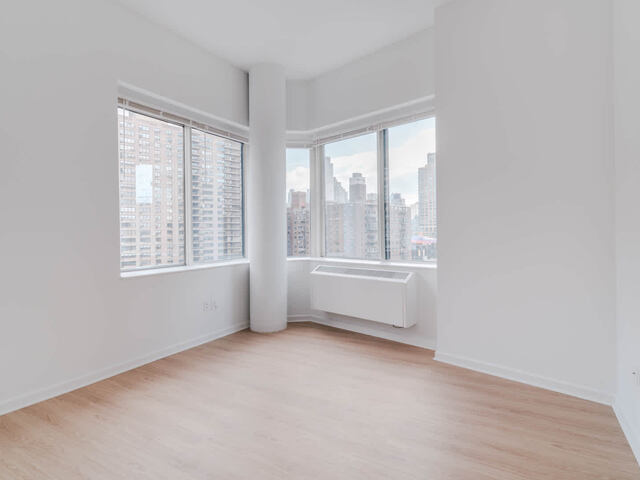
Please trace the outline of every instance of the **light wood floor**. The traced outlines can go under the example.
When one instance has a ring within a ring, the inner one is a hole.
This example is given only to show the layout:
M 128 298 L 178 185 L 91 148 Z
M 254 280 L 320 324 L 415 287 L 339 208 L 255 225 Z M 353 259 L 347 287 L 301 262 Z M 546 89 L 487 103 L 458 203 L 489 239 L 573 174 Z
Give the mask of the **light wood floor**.
M 640 470 L 609 407 L 434 362 L 430 351 L 309 324 L 293 324 L 284 332 L 265 336 L 244 331 L 176 355 L 42 403 L 0 417 L 0 479 L 9 479 L 320 479 L 453 479 L 457 480 L 510 479 L 640 479 Z

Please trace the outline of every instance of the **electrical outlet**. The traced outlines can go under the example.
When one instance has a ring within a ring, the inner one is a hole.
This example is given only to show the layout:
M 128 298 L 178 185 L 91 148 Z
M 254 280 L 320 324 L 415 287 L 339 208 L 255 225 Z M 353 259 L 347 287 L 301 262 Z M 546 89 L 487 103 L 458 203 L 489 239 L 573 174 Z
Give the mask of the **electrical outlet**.
M 202 304 L 202 310 L 206 312 L 209 311 L 214 311 L 218 309 L 218 306 L 216 302 L 212 300 L 205 300 Z

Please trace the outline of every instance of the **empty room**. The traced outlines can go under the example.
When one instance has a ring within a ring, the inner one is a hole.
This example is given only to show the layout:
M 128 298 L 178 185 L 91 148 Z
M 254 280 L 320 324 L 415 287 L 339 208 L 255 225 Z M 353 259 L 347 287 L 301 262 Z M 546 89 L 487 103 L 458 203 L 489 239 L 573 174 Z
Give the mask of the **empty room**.
M 640 0 L 65 0 L 1 1 L 0 34 L 0 480 L 225 480 L 229 479 L 504 480 L 640 480 Z

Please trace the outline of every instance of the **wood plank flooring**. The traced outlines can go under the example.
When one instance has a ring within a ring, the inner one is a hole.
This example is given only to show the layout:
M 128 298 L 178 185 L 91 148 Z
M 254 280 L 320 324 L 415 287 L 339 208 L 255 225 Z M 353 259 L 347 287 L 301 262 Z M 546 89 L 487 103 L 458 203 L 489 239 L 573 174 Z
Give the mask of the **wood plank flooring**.
M 293 324 L 283 333 L 264 335 L 243 331 L 47 401 L 0 417 L 0 479 L 266 479 L 427 479 L 431 480 L 640 479 L 640 470 L 609 407 L 435 362 L 431 351 L 310 324 Z

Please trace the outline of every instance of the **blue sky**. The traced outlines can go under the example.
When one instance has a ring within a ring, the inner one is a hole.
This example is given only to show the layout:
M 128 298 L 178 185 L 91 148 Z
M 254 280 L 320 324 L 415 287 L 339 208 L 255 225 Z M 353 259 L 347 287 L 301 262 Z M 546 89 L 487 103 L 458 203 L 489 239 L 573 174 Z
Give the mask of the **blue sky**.
M 298 167 L 309 168 L 309 150 L 302 148 L 288 148 L 286 154 L 287 172 L 291 171 Z

